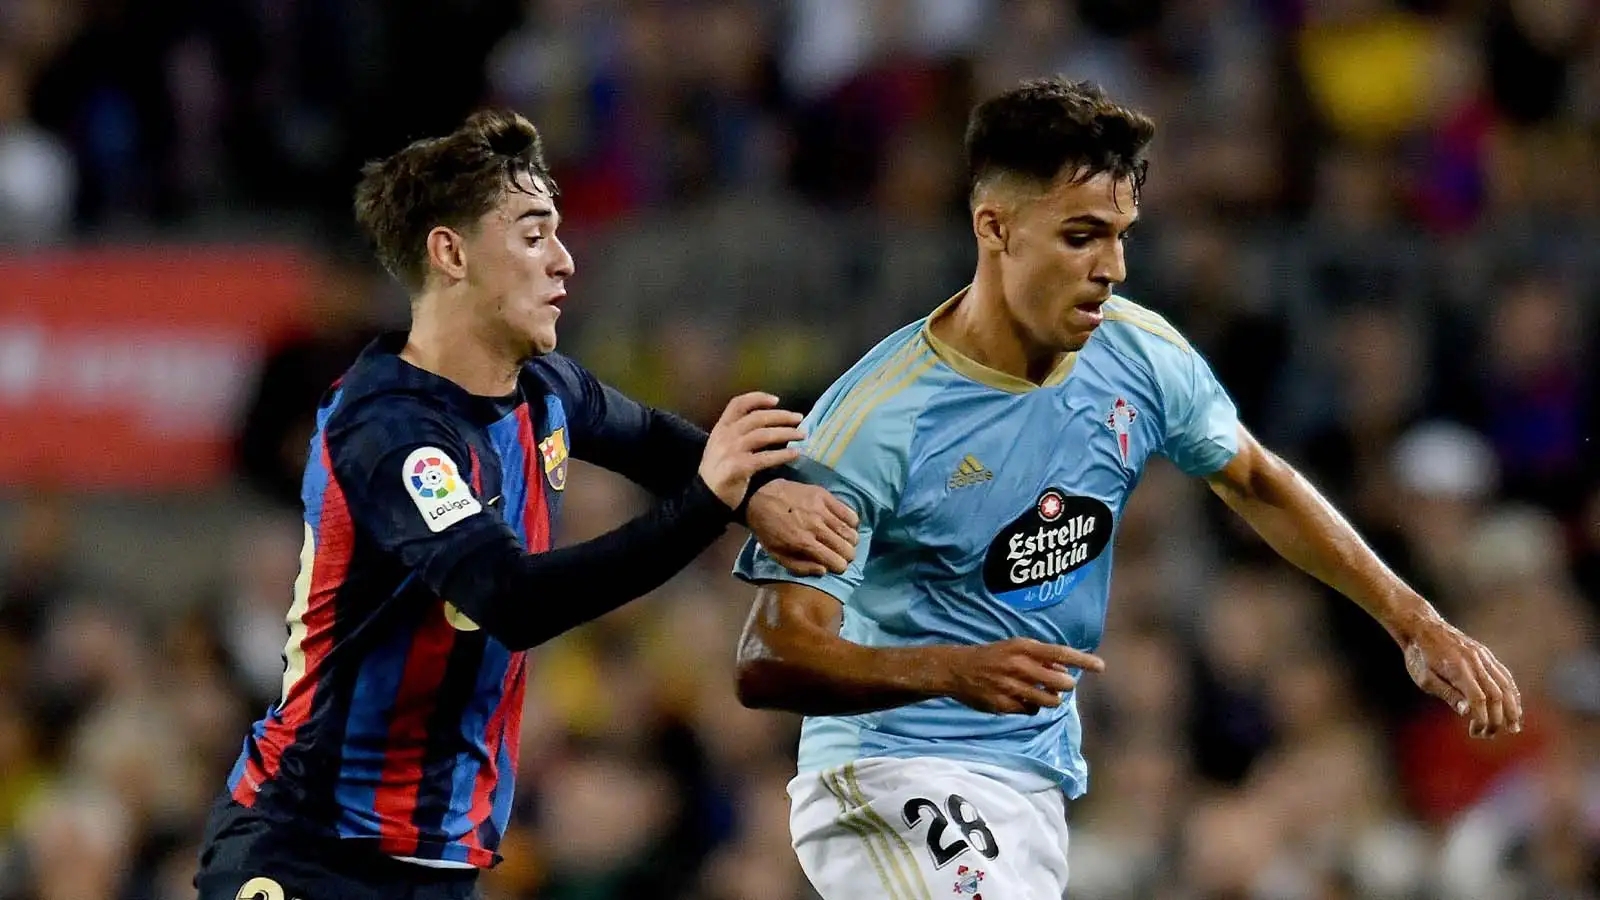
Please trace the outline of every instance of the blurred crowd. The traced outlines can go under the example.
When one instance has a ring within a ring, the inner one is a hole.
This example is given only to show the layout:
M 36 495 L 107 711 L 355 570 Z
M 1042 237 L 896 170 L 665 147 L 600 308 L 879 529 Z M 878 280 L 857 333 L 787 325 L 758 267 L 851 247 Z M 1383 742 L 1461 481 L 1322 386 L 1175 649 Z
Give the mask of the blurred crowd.
M 352 0 L 176 0 L 154 6 L 123 0 L 3 0 L 0 4 L 0 217 L 10 238 L 27 239 L 317 208 L 343 226 L 357 164 L 413 138 L 448 128 L 485 101 L 515 106 L 541 125 L 576 227 L 735 193 L 788 192 L 834 207 L 875 206 L 902 220 L 948 217 L 962 202 L 957 146 L 969 101 L 1025 77 L 1060 71 L 1096 80 L 1155 115 L 1162 128 L 1150 201 L 1240 219 L 1272 214 L 1366 228 L 1398 218 L 1450 233 L 1493 216 L 1554 220 L 1593 217 L 1600 208 L 1595 129 L 1600 123 L 1600 71 L 1593 3 L 1585 0 L 463 0 L 368 3 Z
M 868 339 L 953 294 L 970 268 L 958 143 L 970 101 L 1027 76 L 1059 71 L 1093 79 L 1156 115 L 1160 128 L 1129 294 L 1174 319 L 1209 357 L 1253 426 L 1330 494 L 1390 563 L 1463 629 L 1485 640 L 1518 677 L 1529 712 L 1523 735 L 1478 743 L 1451 712 L 1414 691 L 1389 636 L 1357 609 L 1283 566 L 1198 484 L 1155 465 L 1120 525 L 1103 674 L 1080 687 L 1093 789 L 1072 811 L 1073 897 L 1091 900 L 1600 900 L 1600 262 L 1600 6 L 1590 0 L 291 0 L 0 0 L 0 245 L 251 234 L 292 222 L 327 252 L 311 321 L 273 351 L 240 426 L 239 476 L 252 494 L 224 559 L 151 559 L 150 566 L 204 566 L 212 588 L 150 604 L 81 564 L 92 519 L 71 493 L 8 497 L 0 563 L 0 900 L 188 898 L 200 821 L 234 759 L 246 727 L 275 697 L 300 532 L 293 506 L 311 407 L 393 305 L 393 290 L 347 245 L 349 191 L 358 164 L 494 101 L 526 111 L 543 129 L 578 262 L 571 344 L 579 358 L 638 395 L 704 420 L 735 390 L 759 382 L 801 408 Z M 732 648 L 752 591 L 728 577 L 734 535 L 657 594 L 538 652 L 525 719 L 516 824 L 484 889 L 489 900 L 799 900 L 810 896 L 788 846 L 786 794 L 797 727 L 792 717 L 742 710 L 733 699 Z M 567 491 L 566 542 L 600 533 L 645 502 L 610 474 L 575 466 Z M 798 325 L 825 310 L 827 329 L 807 339 Z

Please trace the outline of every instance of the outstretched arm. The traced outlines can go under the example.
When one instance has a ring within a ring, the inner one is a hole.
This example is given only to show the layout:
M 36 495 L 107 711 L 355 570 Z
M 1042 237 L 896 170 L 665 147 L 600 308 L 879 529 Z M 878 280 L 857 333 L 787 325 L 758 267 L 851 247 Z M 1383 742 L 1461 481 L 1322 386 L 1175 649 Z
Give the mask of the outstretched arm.
M 552 355 L 546 363 L 582 415 L 574 415 L 573 455 L 621 475 L 661 498 L 675 497 L 693 481 L 708 438 L 703 430 L 674 414 L 646 406 L 603 383 L 571 359 Z M 843 571 L 854 557 L 857 524 L 854 513 L 821 488 L 802 484 L 792 467 L 778 466 L 756 472 L 741 503 L 736 504 L 734 519 L 748 526 L 780 563 L 793 573 L 804 576 Z
M 1290 465 L 1263 446 L 1241 425 L 1236 455 L 1221 469 L 1207 479 L 1212 489 L 1282 557 L 1352 600 L 1374 617 L 1403 649 L 1408 672 L 1419 687 L 1451 705 L 1461 715 L 1470 715 L 1470 731 L 1476 737 L 1491 737 L 1503 730 L 1520 731 L 1522 716 L 1521 698 L 1512 676 L 1487 647 L 1450 626 L 1428 602 L 1408 586 L 1376 556 L 1345 518 Z

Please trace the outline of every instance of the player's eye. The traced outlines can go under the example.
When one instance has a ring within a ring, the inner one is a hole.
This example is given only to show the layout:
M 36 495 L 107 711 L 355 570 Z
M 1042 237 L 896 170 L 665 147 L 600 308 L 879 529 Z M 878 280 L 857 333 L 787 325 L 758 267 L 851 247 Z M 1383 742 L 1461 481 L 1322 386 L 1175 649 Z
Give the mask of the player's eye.
M 529 248 L 537 247 L 543 240 L 544 236 L 538 233 L 528 236 L 527 241 Z
M 1063 240 L 1071 247 L 1078 249 L 1086 248 L 1094 239 L 1094 235 L 1075 233 L 1065 235 Z

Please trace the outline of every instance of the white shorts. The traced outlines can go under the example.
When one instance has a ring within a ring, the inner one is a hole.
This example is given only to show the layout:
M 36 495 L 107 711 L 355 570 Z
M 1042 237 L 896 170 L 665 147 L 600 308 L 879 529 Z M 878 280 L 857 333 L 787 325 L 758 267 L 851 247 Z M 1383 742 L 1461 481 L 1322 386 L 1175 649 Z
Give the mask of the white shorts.
M 1025 793 L 953 761 L 930 758 L 869 758 L 838 768 L 797 776 L 790 784 L 792 840 L 801 866 L 822 900 L 928 900 L 950 898 L 980 900 L 1062 900 L 1068 879 L 1068 833 L 1064 795 L 1056 787 Z

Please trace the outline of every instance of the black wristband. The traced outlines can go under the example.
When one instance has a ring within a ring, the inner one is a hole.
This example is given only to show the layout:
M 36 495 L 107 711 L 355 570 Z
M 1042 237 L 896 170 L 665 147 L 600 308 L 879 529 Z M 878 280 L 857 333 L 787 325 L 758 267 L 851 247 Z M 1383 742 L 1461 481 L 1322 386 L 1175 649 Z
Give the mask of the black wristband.
M 783 465 L 762 470 L 752 475 L 744 497 L 739 505 L 733 510 L 733 520 L 743 526 L 748 526 L 747 517 L 750 501 L 761 488 L 777 480 L 801 481 L 801 475 L 791 465 Z

